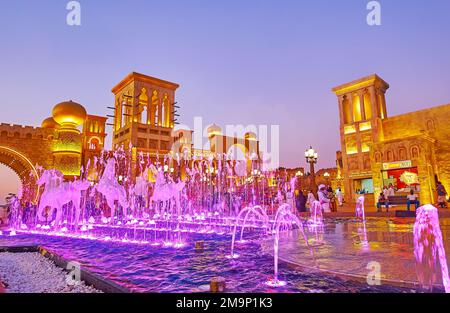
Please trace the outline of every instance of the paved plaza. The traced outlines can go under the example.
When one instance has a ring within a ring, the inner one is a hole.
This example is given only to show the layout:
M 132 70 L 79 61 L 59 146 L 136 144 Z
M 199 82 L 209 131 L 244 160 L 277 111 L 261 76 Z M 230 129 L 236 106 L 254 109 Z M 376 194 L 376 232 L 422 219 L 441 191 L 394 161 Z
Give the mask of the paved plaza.
M 378 262 L 381 270 L 381 282 L 400 287 L 418 287 L 414 253 L 413 218 L 389 218 L 385 217 L 377 218 L 369 217 L 365 223 L 347 218 L 333 218 L 325 222 L 323 234 L 319 231 L 316 237 L 314 228 L 309 230 L 309 240 L 312 247 L 313 256 L 299 235 L 294 232 L 280 239 L 279 259 L 303 270 L 302 271 L 314 273 L 318 272 L 347 279 L 365 282 L 370 271 L 367 267 L 370 262 Z M 450 244 L 448 240 L 450 233 L 450 218 L 441 218 L 440 222 L 447 258 L 450 259 Z M 265 251 L 272 253 L 273 247 L 272 242 L 268 241 L 263 244 Z M 436 286 L 443 289 L 441 274 L 438 268 Z

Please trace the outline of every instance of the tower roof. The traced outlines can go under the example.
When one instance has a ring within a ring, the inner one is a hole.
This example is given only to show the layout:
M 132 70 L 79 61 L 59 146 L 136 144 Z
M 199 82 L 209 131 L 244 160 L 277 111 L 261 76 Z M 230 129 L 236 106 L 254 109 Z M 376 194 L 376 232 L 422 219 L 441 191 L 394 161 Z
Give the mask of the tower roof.
M 332 90 L 336 95 L 340 95 L 344 94 L 377 84 L 380 87 L 385 90 L 389 89 L 389 84 L 387 83 L 381 78 L 376 74 L 374 74 L 340 85 L 336 87 L 332 88 Z
M 135 72 L 132 72 L 129 74 L 114 87 L 113 87 L 111 91 L 115 94 L 117 94 L 120 90 L 131 82 L 135 81 L 146 82 L 151 84 L 154 85 L 172 90 L 176 90 L 179 86 L 178 84 L 157 78 L 139 73 Z

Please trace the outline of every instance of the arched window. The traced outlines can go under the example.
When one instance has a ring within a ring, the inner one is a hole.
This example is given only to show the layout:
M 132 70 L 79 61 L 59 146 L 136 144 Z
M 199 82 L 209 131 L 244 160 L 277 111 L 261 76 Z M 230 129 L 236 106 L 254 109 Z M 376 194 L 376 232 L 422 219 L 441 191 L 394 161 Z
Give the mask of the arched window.
M 151 122 L 155 125 L 157 126 L 159 121 L 159 102 L 158 93 L 155 89 L 152 94 L 151 103 Z
M 372 109 L 370 93 L 366 90 L 363 95 L 364 101 L 364 108 L 365 116 L 366 120 L 368 120 L 372 118 Z
M 1 137 L 7 137 L 8 136 L 8 132 L 6 131 L 2 131 L 1 133 Z
M 392 151 L 390 150 L 388 151 L 387 152 L 387 161 L 389 162 L 394 161 L 394 155 Z
M 418 158 L 419 156 L 419 148 L 416 146 L 415 146 L 411 148 L 411 157 L 414 158 Z
M 430 119 L 431 120 L 427 120 L 426 126 L 427 124 L 427 130 L 430 131 L 434 131 L 435 129 L 434 121 Z
M 360 99 L 359 95 L 355 93 L 355 94 L 352 95 L 353 114 L 353 121 L 356 122 L 357 122 L 362 120 L 361 107 Z
M 399 148 L 398 152 L 399 160 L 405 160 L 407 159 L 406 150 L 404 147 L 400 147 L 402 148 Z
M 162 113 L 163 123 L 162 125 L 166 127 L 170 127 L 170 103 L 169 98 L 167 94 L 165 94 L 163 100 L 163 111 Z
M 92 150 L 98 150 L 100 145 L 99 140 L 96 138 L 91 138 L 91 140 L 89 142 L 89 149 Z
M 345 96 L 344 95 L 342 103 L 344 119 L 344 124 L 348 124 L 352 122 L 351 112 L 350 103 L 347 97 Z
M 149 123 L 148 118 L 148 100 L 147 89 L 143 87 L 142 89 L 141 87 L 141 92 L 139 96 L 139 113 L 140 117 L 139 119 L 142 124 L 147 124 Z
M 380 161 L 381 163 L 381 158 L 382 156 L 380 152 L 378 151 L 376 152 L 375 153 L 375 162 L 379 163 Z
M 163 102 L 161 108 L 161 125 L 165 127 L 167 127 L 166 124 L 166 115 L 165 117 L 166 109 L 165 103 L 164 101 L 166 100 L 163 100 Z

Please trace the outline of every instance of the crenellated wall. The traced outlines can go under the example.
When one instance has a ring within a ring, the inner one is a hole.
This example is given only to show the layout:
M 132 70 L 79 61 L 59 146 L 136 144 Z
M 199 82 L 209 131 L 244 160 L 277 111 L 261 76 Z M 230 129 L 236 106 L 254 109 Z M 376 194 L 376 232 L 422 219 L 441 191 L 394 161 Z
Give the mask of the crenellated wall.
M 0 146 L 8 147 L 24 155 L 34 165 L 38 164 L 46 168 L 51 168 L 53 165 L 52 151 L 58 140 L 58 135 L 56 129 L 50 129 L 12 124 L 0 123 Z

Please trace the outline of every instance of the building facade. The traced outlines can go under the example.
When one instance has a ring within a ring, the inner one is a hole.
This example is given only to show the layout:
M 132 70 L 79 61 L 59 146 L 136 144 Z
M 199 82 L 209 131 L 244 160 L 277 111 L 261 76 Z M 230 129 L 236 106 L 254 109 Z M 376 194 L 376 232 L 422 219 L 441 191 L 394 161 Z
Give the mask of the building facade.
M 434 203 L 436 199 L 435 190 L 437 181 L 441 181 L 448 191 L 450 188 L 450 126 L 448 122 L 450 118 L 450 104 L 444 105 L 391 117 L 388 117 L 385 94 L 390 87 L 384 80 L 375 74 L 333 88 L 332 91 L 337 95 L 339 104 L 341 151 L 338 163 L 344 187 L 346 201 L 353 201 L 358 190 L 378 196 L 384 186 L 394 185 L 399 193 L 407 193 L 411 188 L 419 193 L 421 203 Z
M 65 101 L 54 106 L 51 117 L 44 119 L 40 127 L 4 124 L 0 124 L 0 163 L 4 164 L 16 172 L 22 183 L 22 187 L 29 198 L 23 200 L 33 201 L 37 199 L 36 181 L 39 177 L 39 167 L 46 169 L 56 169 L 62 172 L 67 179 L 71 179 L 75 176 L 79 176 L 81 168 L 86 164 L 87 160 L 95 155 L 99 155 L 104 148 L 105 130 L 105 124 L 106 118 L 87 114 L 84 106 L 72 101 Z

